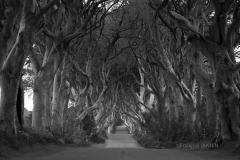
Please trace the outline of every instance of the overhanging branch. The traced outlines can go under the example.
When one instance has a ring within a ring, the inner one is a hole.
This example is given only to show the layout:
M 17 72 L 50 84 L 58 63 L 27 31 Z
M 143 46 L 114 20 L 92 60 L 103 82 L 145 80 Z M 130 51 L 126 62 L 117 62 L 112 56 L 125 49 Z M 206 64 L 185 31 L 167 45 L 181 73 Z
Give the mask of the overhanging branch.
M 47 5 L 43 7 L 41 11 L 35 16 L 35 20 L 37 21 L 50 9 L 56 4 L 54 3 L 56 3 L 60 0 L 52 0 L 52 1 L 47 4 Z

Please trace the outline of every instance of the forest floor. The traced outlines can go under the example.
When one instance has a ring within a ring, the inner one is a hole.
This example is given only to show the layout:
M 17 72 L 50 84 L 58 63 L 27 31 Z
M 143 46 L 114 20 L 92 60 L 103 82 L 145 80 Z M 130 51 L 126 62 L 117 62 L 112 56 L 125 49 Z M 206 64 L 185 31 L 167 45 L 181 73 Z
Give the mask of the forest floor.
M 147 149 L 143 148 L 137 144 L 130 134 L 125 133 L 122 127 L 119 133 L 115 134 L 110 134 L 106 144 L 102 144 L 94 145 L 90 147 L 81 147 L 61 145 L 44 145 L 36 144 L 29 147 L 20 148 L 16 150 L 7 148 L 6 146 L 0 146 L 0 160 L 6 160 L 4 159 L 15 160 L 67 160 L 89 160 L 102 160 L 125 159 L 132 160 L 130 159 L 147 160 L 162 160 L 160 159 L 167 160 L 179 159 L 190 160 L 240 160 L 240 149 L 234 152 L 233 148 L 236 148 L 237 143 L 228 143 L 225 147 L 221 148 L 216 147 L 213 149 L 208 149 L 199 144 L 179 144 L 178 147 L 169 149 Z
M 193 149 L 187 148 L 189 149 L 178 148 L 180 151 L 190 153 L 205 160 L 240 160 L 240 152 L 234 149 L 235 144 L 230 143 L 230 144 L 222 148 L 208 149 L 199 148 L 197 149 Z
M 90 147 L 82 147 L 58 145 L 34 145 L 30 147 L 19 148 L 18 150 L 11 150 L 8 148 L 0 145 L 0 155 L 4 155 L 5 158 L 0 156 L 0 159 L 21 160 L 72 160 L 89 160 L 102 160 L 124 159 L 132 160 L 130 159 L 147 160 L 162 160 L 160 159 L 167 160 L 179 159 L 190 160 L 240 160 L 239 151 L 234 154 L 233 149 L 236 145 L 236 143 L 230 143 L 223 148 L 215 148 L 210 150 L 205 148 L 199 144 L 179 144 L 178 147 L 169 149 L 147 149 L 140 147 L 132 137 L 132 135 L 124 133 L 123 131 L 116 134 L 110 134 L 106 144 L 102 144 L 94 145 Z
M 36 145 L 24 147 L 16 150 L 15 149 L 11 149 L 5 146 L 0 146 L 0 160 L 4 160 L 8 159 L 15 160 L 36 160 L 49 155 L 55 154 L 60 152 L 67 151 L 78 148 L 76 147 L 67 146 L 61 145 L 50 145 L 34 144 Z
M 60 146 L 58 145 L 33 145 L 35 146 L 19 149 L 17 152 L 16 150 L 4 149 L 1 145 L 0 152 L 4 151 L 5 158 L 0 156 L 0 160 L 6 160 L 4 159 L 15 160 L 37 160 L 42 158 L 44 160 L 44 157 L 48 157 L 48 156 L 56 154 L 74 150 L 78 149 L 82 149 L 84 148 L 80 147 Z M 177 148 L 177 150 L 179 150 L 182 152 L 189 153 L 197 157 L 207 160 L 240 160 L 240 156 L 235 155 L 229 150 L 221 150 L 223 149 L 211 150 L 191 149 L 181 149 Z M 98 148 L 102 148 L 106 147 L 106 144 L 102 144 L 98 145 L 94 145 L 94 148 L 97 147 Z M 92 148 L 93 148 L 93 147 L 89 147 Z

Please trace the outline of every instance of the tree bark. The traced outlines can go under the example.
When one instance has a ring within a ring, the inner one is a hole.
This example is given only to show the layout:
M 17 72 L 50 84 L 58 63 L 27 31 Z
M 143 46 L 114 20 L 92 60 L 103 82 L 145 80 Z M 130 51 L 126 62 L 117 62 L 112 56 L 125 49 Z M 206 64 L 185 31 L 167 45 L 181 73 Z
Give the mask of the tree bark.
M 46 96 L 45 96 L 46 98 L 44 106 L 45 106 L 44 109 L 44 115 L 45 113 L 44 118 L 44 124 L 43 124 L 46 129 L 50 129 L 51 127 L 51 121 L 52 117 L 51 113 L 52 107 L 52 100 L 51 102 L 52 96 L 52 84 L 50 84 L 48 90 L 45 92 Z
M 216 128 L 216 114 L 217 116 L 216 109 L 217 109 L 216 106 L 215 98 L 214 94 L 213 89 L 212 90 L 209 86 L 205 86 L 204 88 L 206 100 L 206 114 L 207 118 L 208 126 L 212 128 Z
M 45 105 L 49 104 L 46 102 L 50 95 L 49 94 L 49 90 L 51 82 L 47 83 L 45 83 L 42 77 L 38 77 L 34 79 L 33 97 L 33 108 L 32 123 L 32 127 L 36 128 L 37 129 L 43 129 L 44 125 L 43 126 L 43 121 L 45 117 L 44 112 L 46 108 L 49 108 Z
M 26 41 L 24 41 L 26 37 L 25 38 L 26 34 L 23 30 L 24 30 L 23 24 L 22 27 L 19 33 L 16 41 L 11 51 L 8 55 L 1 69 L 0 80 L 1 93 L 0 102 L 0 132 L 6 133 L 7 135 L 12 136 L 17 134 L 16 119 L 16 108 L 18 91 L 20 78 L 21 78 L 21 74 L 24 63 L 26 57 L 26 53 L 24 49 L 24 48 Z M 22 24 L 24 23 L 23 21 Z
M 61 73 L 62 67 L 60 67 L 54 77 L 53 88 L 53 92 L 52 109 L 52 117 L 51 126 L 55 129 L 53 130 L 59 131 L 60 127 L 61 116 L 60 113 L 61 112 L 60 109 L 61 109 L 60 102 L 61 101 L 59 93 L 61 81 Z
M 62 133 L 64 133 L 66 125 L 65 127 L 65 125 L 66 119 L 67 121 L 68 110 L 68 106 L 70 98 L 70 88 L 69 86 L 66 96 L 65 95 L 64 99 L 63 107 L 61 115 L 62 119 L 61 126 L 62 129 Z
M 0 114 L 0 131 L 1 133 L 5 133 L 10 136 L 16 134 L 16 110 L 15 106 L 16 107 L 18 88 L 19 80 L 15 78 L 13 79 L 10 78 L 11 75 L 7 72 L 2 71 L 0 78 L 1 78 L 0 83 L 1 89 Z

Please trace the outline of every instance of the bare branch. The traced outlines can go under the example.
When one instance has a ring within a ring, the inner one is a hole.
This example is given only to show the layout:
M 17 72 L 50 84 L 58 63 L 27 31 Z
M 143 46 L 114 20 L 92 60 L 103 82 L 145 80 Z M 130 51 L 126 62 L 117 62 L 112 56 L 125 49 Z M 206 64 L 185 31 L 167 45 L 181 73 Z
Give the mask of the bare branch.
M 199 30 L 195 28 L 186 18 L 179 14 L 173 11 L 169 12 L 171 13 L 171 17 L 172 17 L 177 21 L 180 26 L 181 27 L 188 33 L 190 31 L 193 33 L 199 35 L 197 34 L 201 34 L 197 31 Z
M 52 0 L 52 1 L 47 4 L 47 5 L 43 7 L 41 11 L 35 16 L 35 20 L 37 21 L 49 10 L 56 4 L 54 3 L 56 3 L 60 0 Z
M 186 101 L 191 103 L 192 102 L 193 102 L 191 98 L 186 94 L 183 87 L 183 83 L 179 82 L 177 82 L 178 85 L 180 89 L 180 91 L 182 95 Z M 186 86 L 185 85 L 185 87 L 186 87 Z
M 75 67 L 77 70 L 78 71 L 82 74 L 85 78 L 89 76 L 81 69 L 80 68 L 77 61 L 76 60 L 74 67 L 75 65 Z
M 58 36 L 57 37 L 54 33 L 47 29 L 43 30 L 42 33 L 43 33 L 48 37 L 54 40 L 58 40 L 59 39 Z
M 139 116 L 132 108 L 127 102 L 123 100 L 123 103 L 128 106 L 129 109 L 133 112 L 136 117 L 138 117 L 138 119 L 141 119 Z
M 138 81 L 136 76 L 132 73 L 129 74 L 131 75 L 135 78 L 135 82 L 140 86 L 144 88 L 144 89 L 150 93 L 155 94 L 153 91 L 146 86 L 142 84 Z

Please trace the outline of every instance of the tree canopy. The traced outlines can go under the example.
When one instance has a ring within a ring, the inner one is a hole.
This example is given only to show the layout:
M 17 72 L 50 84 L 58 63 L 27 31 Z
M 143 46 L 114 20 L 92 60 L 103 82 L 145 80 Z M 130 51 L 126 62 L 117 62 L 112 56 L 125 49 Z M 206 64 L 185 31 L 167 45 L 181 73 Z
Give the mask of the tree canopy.
M 1 89 L 0 110 L 0 131 L 15 135 L 24 125 L 22 111 L 24 106 L 21 99 L 22 89 L 32 89 L 33 97 L 32 127 L 36 129 L 48 129 L 57 134 L 73 133 L 83 129 L 89 132 L 94 131 L 84 128 L 84 124 L 91 120 L 91 125 L 96 125 L 96 133 L 103 131 L 112 131 L 121 118 L 130 131 L 142 136 L 151 135 L 160 140 L 174 140 L 187 139 L 186 133 L 190 133 L 193 138 L 203 139 L 212 138 L 217 143 L 227 142 L 239 137 L 239 102 L 240 88 L 239 66 L 238 62 L 240 33 L 239 34 L 240 18 L 239 11 L 240 1 L 236 0 L 170 0 L 38 0 L 2 0 L 0 4 L 0 60 L 1 76 L 0 85 Z

